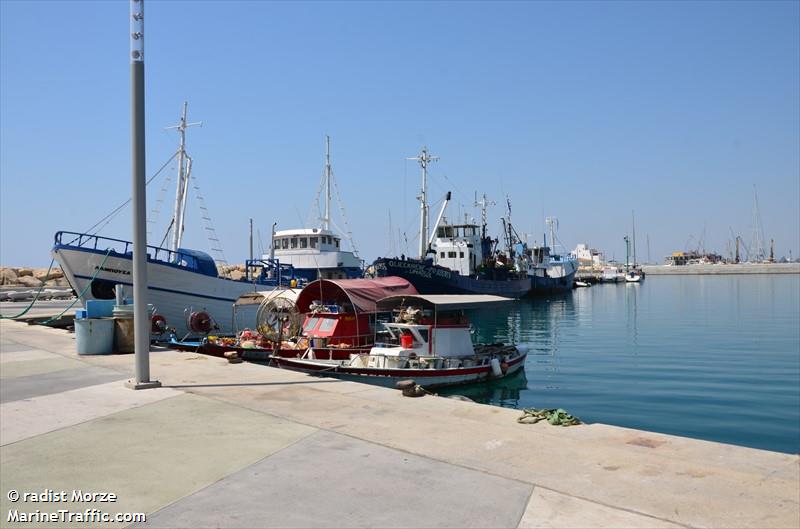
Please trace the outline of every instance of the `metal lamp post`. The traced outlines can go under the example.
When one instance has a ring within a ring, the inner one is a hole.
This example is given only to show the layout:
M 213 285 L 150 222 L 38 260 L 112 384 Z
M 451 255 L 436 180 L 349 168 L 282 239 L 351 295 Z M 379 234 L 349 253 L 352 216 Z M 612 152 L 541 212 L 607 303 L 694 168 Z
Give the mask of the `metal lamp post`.
M 132 97 L 131 101 L 132 117 L 132 192 L 133 226 L 133 269 L 134 317 L 135 379 L 128 380 L 127 385 L 134 389 L 147 389 L 161 386 L 160 382 L 150 380 L 149 364 L 150 324 L 147 299 L 146 206 L 145 139 L 144 42 L 144 0 L 130 0 L 131 76 Z

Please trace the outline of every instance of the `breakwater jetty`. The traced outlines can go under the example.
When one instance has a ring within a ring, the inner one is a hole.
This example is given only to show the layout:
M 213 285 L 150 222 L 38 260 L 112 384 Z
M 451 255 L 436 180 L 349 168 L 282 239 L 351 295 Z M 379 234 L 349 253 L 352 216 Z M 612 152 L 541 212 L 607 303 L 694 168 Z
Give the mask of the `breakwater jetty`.
M 61 330 L 0 321 L 0 466 L 0 508 L 5 521 L 9 512 L 101 509 L 105 512 L 144 513 L 148 521 L 136 527 L 569 527 L 796 527 L 800 514 L 800 456 L 597 424 L 563 427 L 517 424 L 520 411 L 438 397 L 406 398 L 395 390 L 339 380 L 320 378 L 280 369 L 157 348 L 151 352 L 151 373 L 164 387 L 136 392 L 123 386 L 133 371 L 133 355 L 77 356 L 74 335 Z M 67 500 L 48 504 L 14 501 L 10 492 L 67 491 Z M 115 494 L 114 503 L 75 501 L 72 490 Z M 10 527 L 26 527 L 26 523 L 5 523 Z M 123 523 L 94 525 L 121 527 Z
M 704 264 L 677 266 L 661 265 L 645 265 L 642 268 L 646 275 L 723 275 L 746 274 L 755 274 L 759 275 L 768 274 L 800 274 L 800 263 L 740 263 L 736 264 Z

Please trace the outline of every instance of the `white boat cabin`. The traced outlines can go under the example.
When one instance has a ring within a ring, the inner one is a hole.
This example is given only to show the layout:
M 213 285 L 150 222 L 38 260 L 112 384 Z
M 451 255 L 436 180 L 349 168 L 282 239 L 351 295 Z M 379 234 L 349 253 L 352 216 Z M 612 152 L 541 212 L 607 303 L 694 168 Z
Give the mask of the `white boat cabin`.
M 308 229 L 295 229 L 276 231 L 273 237 L 273 255 L 281 264 L 291 264 L 300 276 L 309 280 L 320 279 L 341 279 L 360 276 L 361 262 L 351 251 L 343 251 L 341 247 L 341 239 L 333 231 L 322 228 L 312 228 Z
M 453 225 L 441 224 L 436 229 L 436 237 L 431 247 L 434 254 L 434 263 L 459 273 L 464 276 L 470 276 L 475 274 L 484 257 L 482 252 L 481 237 L 481 229 L 478 225 L 472 224 Z
M 469 321 L 463 310 L 493 303 L 511 301 L 507 298 L 487 295 L 417 295 L 413 296 L 392 296 L 377 303 L 380 310 L 392 310 L 393 321 L 384 323 L 385 337 L 383 341 L 377 341 L 368 354 L 352 358 L 351 365 L 355 367 L 388 368 L 401 368 L 406 367 L 433 368 L 466 367 L 477 364 L 480 360 L 474 359 L 476 353 L 472 341 Z

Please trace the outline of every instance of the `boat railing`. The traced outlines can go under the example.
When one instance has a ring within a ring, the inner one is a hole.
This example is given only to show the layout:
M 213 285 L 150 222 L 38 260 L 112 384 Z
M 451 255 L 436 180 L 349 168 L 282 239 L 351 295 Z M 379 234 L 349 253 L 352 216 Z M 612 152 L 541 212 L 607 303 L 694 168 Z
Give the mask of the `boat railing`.
M 367 345 L 371 346 L 374 340 L 374 336 L 371 332 L 365 334 L 361 334 L 342 336 L 338 335 L 330 336 L 317 336 L 304 334 L 300 336 L 313 344 L 313 341 L 318 340 L 317 344 L 324 344 L 315 347 L 342 349 L 346 349 L 348 346 L 353 347 L 362 347 Z
M 383 354 L 373 352 L 365 353 L 351 356 L 349 364 L 354 367 L 364 366 L 368 365 L 371 359 L 378 360 L 379 367 L 386 368 L 395 368 L 403 366 L 407 366 L 417 368 L 441 369 L 471 367 L 489 364 L 490 358 L 485 355 L 478 355 L 476 354 L 461 356 L 419 355 L 415 356 L 403 356 Z
M 55 235 L 54 242 L 57 246 L 87 249 L 103 253 L 110 251 L 109 255 L 118 254 L 132 257 L 133 242 L 90 234 L 65 231 L 58 231 Z M 193 256 L 182 252 L 177 252 L 164 248 L 147 245 L 148 260 L 160 262 L 173 265 L 191 270 L 199 270 L 198 260 Z
M 279 259 L 249 259 L 245 261 L 246 279 L 249 281 L 254 281 L 260 284 L 272 284 L 289 286 L 292 280 L 298 281 L 296 277 L 293 265 L 285 263 L 281 263 Z

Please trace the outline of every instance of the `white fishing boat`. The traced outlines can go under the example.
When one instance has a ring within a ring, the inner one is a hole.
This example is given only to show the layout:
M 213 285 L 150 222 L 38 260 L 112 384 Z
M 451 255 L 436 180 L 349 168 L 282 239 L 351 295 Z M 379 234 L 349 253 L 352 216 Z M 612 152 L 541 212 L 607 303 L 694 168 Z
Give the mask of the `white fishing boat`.
M 527 249 L 528 261 L 527 271 L 532 282 L 531 289 L 532 294 L 542 293 L 547 294 L 571 290 L 574 285 L 574 280 L 578 267 L 577 259 L 570 255 L 562 255 L 555 253 L 556 241 L 556 232 L 558 225 L 558 220 L 554 217 L 546 217 L 546 223 L 550 230 L 550 246 L 547 245 L 547 240 L 543 246 L 537 246 Z
M 343 240 L 332 228 L 331 202 L 335 187 L 334 177 L 330 160 L 330 138 L 326 136 L 326 160 L 323 180 L 317 200 L 318 205 L 320 196 L 324 194 L 324 208 L 319 219 L 320 223 L 318 227 L 273 231 L 269 255 L 264 255 L 264 259 L 276 259 L 293 267 L 296 277 L 308 282 L 320 279 L 343 279 L 360 278 L 363 274 L 363 264 L 356 251 L 352 239 L 349 242 L 354 251 L 345 251 L 342 246 Z
M 603 267 L 599 280 L 600 283 L 616 283 L 624 281 L 624 273 L 620 271 L 617 266 L 610 265 Z
M 509 299 L 490 295 L 398 295 L 381 299 L 377 304 L 378 310 L 393 313 L 392 321 L 383 323 L 383 330 L 376 338 L 375 344 L 368 352 L 352 355 L 346 360 L 317 359 L 312 346 L 301 358 L 272 358 L 273 362 L 282 367 L 309 373 L 390 386 L 402 380 L 412 379 L 426 389 L 444 386 L 464 384 L 502 378 L 523 369 L 526 353 L 513 345 L 499 344 L 472 344 L 469 322 L 464 311 L 491 303 L 509 302 Z
M 270 290 L 281 284 L 287 284 L 293 277 L 291 267 L 269 259 L 247 261 L 247 270 L 244 278 L 237 280 L 221 276 L 215 261 L 210 255 L 202 251 L 182 248 L 187 196 L 191 174 L 191 158 L 185 150 L 185 129 L 195 123 L 187 123 L 187 106 L 185 102 L 180 123 L 173 127 L 180 133 L 180 146 L 174 156 L 178 162 L 177 188 L 174 211 L 165 240 L 172 233 L 170 248 L 147 246 L 148 303 L 153 305 L 169 327 L 174 327 L 179 335 L 189 332 L 186 322 L 193 312 L 203 311 L 209 314 L 222 332 L 232 332 L 231 306 L 240 295 L 249 291 Z M 72 288 L 81 296 L 81 301 L 115 299 L 115 285 L 124 285 L 128 295 L 132 294 L 132 242 L 100 236 L 94 233 L 60 231 L 55 234 L 52 256 L 59 264 Z

